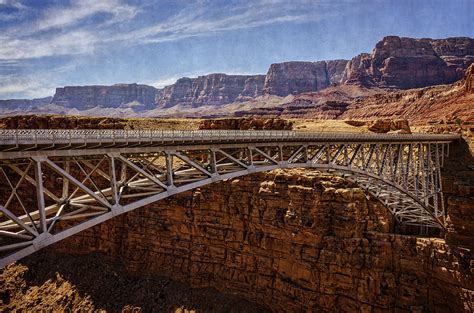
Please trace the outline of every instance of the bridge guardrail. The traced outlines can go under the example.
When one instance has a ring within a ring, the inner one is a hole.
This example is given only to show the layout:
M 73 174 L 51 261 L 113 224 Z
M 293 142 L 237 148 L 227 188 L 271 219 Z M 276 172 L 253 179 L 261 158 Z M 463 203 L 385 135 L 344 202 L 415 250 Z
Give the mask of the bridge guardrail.
M 268 131 L 264 130 L 194 130 L 190 131 L 176 130 L 83 130 L 28 129 L 15 130 L 3 128 L 0 132 L 0 144 L 9 145 L 53 144 L 84 143 L 117 143 L 140 142 L 180 142 L 235 141 L 252 140 L 256 141 L 279 140 L 350 141 L 452 141 L 460 138 L 458 134 L 378 134 L 356 133 L 301 132 L 272 130 Z

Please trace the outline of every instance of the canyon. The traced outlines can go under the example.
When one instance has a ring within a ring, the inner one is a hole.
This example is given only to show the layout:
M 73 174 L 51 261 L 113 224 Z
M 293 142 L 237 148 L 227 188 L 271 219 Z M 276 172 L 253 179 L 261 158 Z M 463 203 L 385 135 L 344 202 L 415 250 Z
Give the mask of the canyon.
M 313 62 L 295 61 L 272 64 L 265 75 L 229 75 L 218 73 L 191 78 L 185 77 L 179 79 L 173 84 L 160 89 L 152 86 L 136 84 L 118 84 L 110 86 L 69 86 L 57 88 L 53 97 L 36 100 L 0 100 L 0 115 L 19 113 L 26 108 L 32 113 L 49 113 L 97 115 L 123 114 L 141 116 L 175 115 L 179 113 L 188 112 L 196 117 L 209 115 L 209 111 L 222 107 L 227 114 L 238 110 L 239 104 L 247 104 L 247 107 L 258 106 L 258 102 L 269 98 L 276 99 L 283 97 L 308 93 L 314 93 L 318 97 L 318 92 L 339 86 L 356 86 L 390 93 L 394 90 L 418 88 L 443 84 L 450 84 L 464 77 L 465 71 L 474 60 L 474 38 L 458 37 L 443 39 L 417 39 L 393 36 L 387 36 L 377 43 L 371 54 L 363 53 L 349 60 L 334 60 Z M 234 103 L 234 107 L 226 106 Z
M 29 283 L 21 292 L 15 286 L 2 284 L 4 295 L 0 307 L 4 310 L 43 308 L 99 308 L 103 305 L 118 310 L 131 303 L 147 312 L 166 300 L 145 291 L 139 296 L 144 300 L 112 303 L 104 304 L 103 294 L 110 294 L 111 299 L 117 298 L 99 287 L 91 288 L 73 272 L 70 263 L 89 272 L 93 268 L 102 267 L 107 271 L 114 262 L 120 264 L 120 276 L 145 285 L 144 278 L 159 280 L 164 277 L 198 288 L 213 288 L 225 294 L 230 294 L 264 306 L 261 310 L 295 312 L 304 311 L 335 312 L 470 312 L 474 304 L 472 249 L 472 215 L 463 215 L 469 208 L 472 195 L 460 195 L 463 187 L 453 181 L 447 195 L 453 230 L 469 224 L 464 243 L 458 237 L 436 238 L 407 236 L 393 233 L 393 222 L 387 210 L 355 186 L 340 178 L 314 171 L 276 171 L 242 177 L 184 193 L 116 218 L 56 244 L 45 253 L 35 255 L 8 267 L 1 274 L 5 281 L 22 281 L 16 272 L 21 271 Z M 117 292 L 127 294 L 121 287 Z M 90 274 L 82 274 L 92 280 Z M 44 279 L 35 279 L 37 274 Z
M 414 122 L 431 122 L 454 121 L 458 119 L 472 123 L 474 115 L 474 96 L 473 87 L 474 65 L 470 65 L 462 79 L 452 84 L 440 85 L 404 90 L 394 90 L 388 91 L 378 88 L 369 88 L 358 85 L 343 85 L 335 87 L 330 87 L 317 92 L 310 92 L 298 94 L 290 98 L 286 97 L 277 101 L 272 101 L 267 104 L 265 99 L 255 100 L 254 107 L 245 107 L 236 112 L 237 116 L 301 118 L 326 119 L 336 119 L 347 120 L 351 119 L 368 120 L 380 118 L 401 118 L 408 119 Z
M 437 236 L 411 235 L 397 228 L 388 210 L 356 185 L 331 174 L 310 170 L 277 170 L 232 179 L 185 192 L 117 217 L 64 240 L 37 254 L 28 257 L 0 271 L 0 309 L 4 311 L 20 310 L 83 309 L 131 312 L 135 310 L 150 311 L 159 307 L 166 311 L 191 310 L 238 312 L 302 312 L 470 312 L 474 309 L 473 244 L 474 225 L 473 202 L 473 158 L 468 146 L 473 141 L 464 125 L 465 140 L 451 145 L 451 151 L 443 170 L 443 189 L 449 217 L 447 230 Z M 257 122 L 247 119 L 203 121 L 196 128 L 241 128 L 251 124 L 289 127 L 284 121 L 270 120 Z M 66 128 L 88 126 L 92 128 L 112 127 L 123 128 L 131 125 L 132 120 L 91 119 L 83 117 L 66 124 Z M 46 118 L 48 125 L 64 125 L 66 117 Z M 20 117 L 10 117 L 0 122 L 27 125 Z M 383 128 L 384 123 L 370 123 L 364 126 L 354 121 L 355 127 Z M 407 123 L 393 121 L 388 124 L 389 128 L 407 128 Z M 431 125 L 427 132 L 443 132 L 445 125 Z M 48 188 L 52 188 L 56 182 L 45 177 Z M 188 127 L 186 120 L 181 120 L 181 127 Z
M 78 234 L 0 270 L 0 311 L 26 310 L 100 310 L 129 312 L 161 310 L 176 312 L 202 311 L 247 312 L 474 312 L 474 210 L 474 178 L 473 141 L 474 91 L 473 38 L 417 39 L 389 36 L 379 42 L 371 54 L 362 54 L 349 60 L 309 62 L 286 62 L 271 65 L 266 75 L 237 75 L 215 74 L 182 79 L 162 89 L 138 84 L 122 84 L 111 86 L 68 86 L 57 89 L 54 97 L 31 100 L 0 100 L 0 107 L 9 115 L 28 112 L 105 115 L 101 117 L 50 115 L 17 115 L 0 118 L 0 129 L 50 128 L 59 129 L 294 129 L 298 131 L 323 131 L 330 124 L 345 131 L 410 133 L 419 131 L 433 133 L 459 132 L 464 139 L 451 145 L 451 154 L 444 167 L 442 180 L 448 217 L 447 229 L 440 233 L 423 233 L 398 228 L 388 210 L 359 187 L 337 176 L 312 170 L 278 170 L 231 179 L 182 193 L 122 215 Z M 110 118 L 114 111 L 123 116 L 151 116 L 188 114 L 193 117 L 235 115 L 232 119 L 142 119 Z M 50 189 L 56 182 L 45 177 Z M 314 122 L 315 118 L 329 121 Z

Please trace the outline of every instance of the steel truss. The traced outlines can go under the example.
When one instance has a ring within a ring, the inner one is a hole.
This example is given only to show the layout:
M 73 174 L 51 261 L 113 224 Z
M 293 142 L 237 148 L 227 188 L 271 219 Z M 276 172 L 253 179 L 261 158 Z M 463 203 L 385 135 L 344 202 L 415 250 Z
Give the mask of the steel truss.
M 1 267 L 72 235 L 126 212 L 136 209 L 170 196 L 215 182 L 248 174 L 282 168 L 314 168 L 337 174 L 355 183 L 382 202 L 400 224 L 444 228 L 446 214 L 443 200 L 440 169 L 447 151 L 448 142 L 324 142 L 280 140 L 264 142 L 247 142 L 225 143 L 151 145 L 146 144 L 115 146 L 77 147 L 71 151 L 69 147 L 37 149 L 41 153 L 28 154 L 29 148 L 24 149 L 21 154 L 0 158 L 0 195 L 4 196 L 0 205 L 0 252 L 4 254 L 0 262 Z M 57 149 L 65 153 L 54 153 Z

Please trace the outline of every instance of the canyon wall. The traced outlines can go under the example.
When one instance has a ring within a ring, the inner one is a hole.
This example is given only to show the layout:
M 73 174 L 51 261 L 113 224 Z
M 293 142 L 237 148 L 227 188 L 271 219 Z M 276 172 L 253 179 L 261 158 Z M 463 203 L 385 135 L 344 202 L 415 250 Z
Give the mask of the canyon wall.
M 464 88 L 466 93 L 474 93 L 474 64 L 471 64 L 471 65 L 466 72 L 464 84 Z
M 452 83 L 462 78 L 465 70 L 474 60 L 474 39 L 465 37 L 452 38 L 435 40 L 431 39 L 417 39 L 393 36 L 387 36 L 376 44 L 375 48 L 371 54 L 361 54 L 353 58 L 347 65 L 341 83 L 360 83 L 366 86 L 388 87 L 405 89 Z
M 211 287 L 264 304 L 275 311 L 366 312 L 469 312 L 474 306 L 474 284 L 472 255 L 468 248 L 447 243 L 443 240 L 390 234 L 392 222 L 388 211 L 358 188 L 339 178 L 312 171 L 278 171 L 256 174 L 218 183 L 172 197 L 118 217 L 56 244 L 51 250 L 61 252 L 82 254 L 99 251 L 121 262 L 129 273 L 138 277 L 164 275 L 190 284 L 196 287 Z
M 474 61 L 474 38 L 461 37 L 442 39 L 417 39 L 393 36 L 388 36 L 379 41 L 371 53 L 363 53 L 349 60 L 336 60 L 312 62 L 287 62 L 271 64 L 266 75 L 228 75 L 220 73 L 206 75 L 195 78 L 180 78 L 173 84 L 160 89 L 145 85 L 131 84 L 119 84 L 111 86 L 69 86 L 58 88 L 51 102 L 56 105 L 56 109 L 64 108 L 68 109 L 87 110 L 95 107 L 128 108 L 138 111 L 159 109 L 150 116 L 156 116 L 160 109 L 165 109 L 178 105 L 188 108 L 206 106 L 215 107 L 230 103 L 252 101 L 261 95 L 278 96 L 283 97 L 303 93 L 314 93 L 335 85 L 359 85 L 367 87 L 406 89 L 453 83 L 463 77 L 465 71 Z M 35 110 L 32 104 L 40 105 L 50 103 L 46 98 L 31 103 L 25 100 L 0 100 L 0 112 L 11 113 L 12 109 L 22 109 Z
M 52 97 L 44 97 L 46 98 L 28 99 L 16 99 L 0 100 L 0 108 L 7 109 L 22 109 L 27 110 L 32 109 L 38 106 L 41 106 L 46 105 L 50 103 L 52 99 Z
M 272 64 L 267 73 L 265 79 L 264 94 L 283 96 L 305 92 L 316 91 L 326 88 L 332 84 L 340 82 L 343 72 L 348 61 L 344 60 L 335 60 L 331 61 L 309 62 L 288 62 Z
M 170 107 L 178 104 L 191 106 L 214 105 L 216 106 L 237 101 L 245 101 L 256 97 L 262 94 L 265 75 L 237 75 L 213 74 L 204 76 L 200 76 L 196 78 L 179 78 L 175 84 L 165 87 L 161 96 L 156 99 L 157 105 L 161 107 Z
M 236 112 L 235 116 L 245 116 L 273 118 L 275 117 L 294 118 L 357 120 L 373 120 L 382 118 L 389 119 L 408 119 L 413 122 L 422 123 L 428 122 L 433 123 L 453 122 L 457 120 L 465 123 L 465 128 L 469 128 L 474 119 L 474 67 L 474 63 L 467 69 L 463 79 L 449 85 L 443 85 L 405 90 L 390 90 L 378 88 L 366 88 L 360 85 L 362 81 L 370 82 L 370 76 L 357 76 L 357 80 L 352 82 L 313 93 L 307 93 L 293 96 L 279 106 L 255 108 Z M 368 60 L 366 55 L 363 59 Z
M 293 122 L 287 120 L 276 118 L 263 119 L 259 118 L 226 118 L 224 119 L 206 119 L 201 121 L 199 125 L 199 129 L 209 129 L 232 130 L 292 130 Z
M 126 104 L 133 103 L 140 104 L 148 108 L 154 108 L 155 100 L 160 91 L 151 86 L 134 84 L 117 84 L 110 86 L 68 86 L 56 89 L 56 92 L 51 102 L 61 106 L 85 110 L 98 106 L 107 107 L 119 107 Z

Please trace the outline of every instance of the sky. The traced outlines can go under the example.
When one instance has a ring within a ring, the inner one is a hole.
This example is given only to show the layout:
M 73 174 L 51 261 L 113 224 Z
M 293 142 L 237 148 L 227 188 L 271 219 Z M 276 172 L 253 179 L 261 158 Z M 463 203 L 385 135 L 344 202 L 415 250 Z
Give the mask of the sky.
M 265 74 L 270 64 L 287 61 L 313 61 L 333 59 L 349 59 L 362 52 L 371 52 L 377 42 L 388 35 L 422 38 L 443 38 L 459 36 L 474 37 L 474 0 L 294 0 L 290 1 L 270 0 L 78 0 L 61 1 L 51 0 L 0 0 L 0 99 L 21 98 L 35 98 L 53 95 L 55 88 L 70 85 L 109 85 L 119 83 L 142 83 L 161 88 L 184 76 L 191 77 L 213 73 L 242 74 Z

